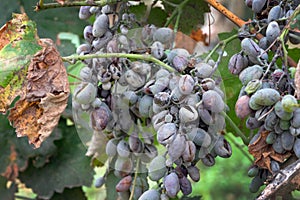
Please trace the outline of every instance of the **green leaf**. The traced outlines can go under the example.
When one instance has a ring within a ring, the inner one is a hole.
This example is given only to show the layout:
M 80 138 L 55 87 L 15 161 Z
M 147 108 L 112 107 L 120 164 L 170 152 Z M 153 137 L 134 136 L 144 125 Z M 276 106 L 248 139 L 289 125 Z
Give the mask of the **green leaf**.
M 70 8 L 63 8 L 44 10 L 37 12 L 33 9 L 37 2 L 37 0 L 21 0 L 21 5 L 24 6 L 25 11 L 29 17 L 37 23 L 38 33 L 40 37 L 47 37 L 51 38 L 55 41 L 58 33 L 63 32 L 71 32 L 77 35 L 83 35 L 83 30 L 87 22 L 78 18 L 79 8 L 72 7 Z M 47 1 L 47 3 L 53 3 L 53 1 Z
M 5 87 L 12 82 L 16 81 L 15 85 L 21 86 L 25 76 L 26 76 L 27 68 L 30 62 L 32 56 L 42 48 L 38 45 L 37 36 L 37 32 L 35 23 L 27 19 L 26 15 L 13 15 L 13 18 L 7 26 L 3 27 L 3 32 L 1 34 L 4 39 L 1 39 L 0 44 L 4 46 L 0 50 L 0 71 L 1 75 L 0 80 L 0 87 Z
M 0 169 L 0 174 L 4 173 L 12 164 L 16 164 L 17 170 L 22 171 L 26 169 L 29 161 L 34 167 L 41 167 L 47 163 L 49 159 L 56 151 L 56 147 L 53 142 L 61 138 L 61 132 L 56 128 L 51 135 L 42 143 L 41 147 L 37 149 L 33 149 L 33 148 L 28 142 L 27 138 L 17 138 L 14 133 L 14 129 L 10 126 L 8 121 L 6 117 L 1 115 L 0 118 L 0 164 L 1 162 Z M 12 159 L 11 156 L 13 153 L 17 153 L 15 159 Z
M 300 30 L 300 22 L 299 24 L 300 20 L 300 12 L 299 14 L 295 16 L 292 20 L 292 22 L 290 26 L 292 29 L 296 29 Z
M 1 176 L 0 177 L 0 195 L 1 193 L 0 198 L 2 200 L 14 200 L 15 198 L 14 194 L 17 192 L 17 185 L 14 183 L 12 183 L 8 188 L 7 185 L 7 179 Z
M 169 2 L 178 6 L 174 7 L 163 1 L 163 4 L 167 13 L 170 15 L 174 12 L 178 12 L 178 9 L 182 9 L 182 13 L 181 14 L 179 24 L 179 30 L 186 34 L 190 34 L 192 30 L 196 30 L 198 25 L 204 23 L 204 14 L 205 12 L 209 12 L 209 9 L 208 5 L 205 1 L 201 0 L 188 0 L 190 1 L 184 0 L 186 1 L 178 0 L 171 0 L 167 2 Z M 173 20 L 173 24 L 175 24 L 176 16 L 179 14 L 177 13 Z M 187 2 L 182 8 L 180 4 L 184 2 Z
M 84 192 L 83 193 L 82 187 L 76 187 L 74 188 L 69 189 L 69 188 L 64 189 L 63 193 L 55 193 L 51 199 L 52 200 L 61 200 L 74 199 L 85 200 L 87 199 Z
M 168 16 L 166 12 L 160 8 L 158 7 L 154 7 L 156 8 L 152 8 L 149 16 L 148 21 L 149 24 L 153 24 L 157 26 L 158 27 L 163 27 L 165 23 Z
M 108 175 L 107 176 L 105 183 L 106 191 L 107 200 L 114 200 L 118 198 L 118 195 L 116 191 L 116 188 L 115 188 L 118 183 L 121 179 L 115 176 L 113 172 L 114 171 L 110 171 Z
M 90 159 L 85 156 L 85 152 L 86 150 L 78 136 L 76 130 L 74 126 L 70 127 L 66 126 L 66 122 L 62 119 L 58 127 L 58 128 L 63 134 L 63 139 L 55 142 L 57 148 L 57 152 L 56 156 L 51 159 L 49 163 L 38 169 L 30 163 L 28 167 L 24 172 L 20 173 L 20 180 L 25 183 L 27 187 L 31 188 L 40 198 L 44 198 L 48 199 L 52 197 L 55 192 L 61 193 L 65 188 L 71 188 L 80 186 L 84 185 L 86 186 L 90 186 L 92 182 L 94 172 L 90 165 Z M 46 179 L 44 176 L 48 175 Z

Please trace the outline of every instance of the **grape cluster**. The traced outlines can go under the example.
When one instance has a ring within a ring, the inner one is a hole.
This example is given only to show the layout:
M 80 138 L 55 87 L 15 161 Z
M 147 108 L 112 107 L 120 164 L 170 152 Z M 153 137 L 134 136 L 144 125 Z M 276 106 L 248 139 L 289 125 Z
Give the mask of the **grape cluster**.
M 238 76 L 243 86 L 235 106 L 236 115 L 242 119 L 246 119 L 246 127 L 253 131 L 258 130 L 251 140 L 250 145 L 254 144 L 261 138 L 263 133 L 267 133 L 266 139 L 264 138 L 268 151 L 263 153 L 270 153 L 270 151 L 280 155 L 286 155 L 287 158 L 294 155 L 300 159 L 300 108 L 297 108 L 297 101 L 295 97 L 295 91 L 294 74 L 285 64 L 281 43 L 278 39 L 284 27 L 289 21 L 289 17 L 295 8 L 300 3 L 297 1 L 287 1 L 245 0 L 246 4 L 255 12 L 256 18 L 253 22 L 257 32 L 261 33 L 264 36 L 258 41 L 251 33 L 245 34 L 249 28 L 242 28 L 240 34 L 242 39 L 241 44 L 242 51 L 232 56 L 228 64 L 228 67 L 231 73 Z M 286 160 L 274 159 L 276 156 L 271 157 L 270 163 L 263 166 L 256 164 L 249 169 L 248 175 L 253 178 L 250 187 L 250 192 L 257 192 L 267 179 L 270 176 L 282 169 Z M 299 44 L 300 40 L 295 38 L 295 33 L 291 30 L 285 39 L 289 39 L 291 43 Z M 281 57 L 282 59 L 281 67 L 277 62 Z M 268 55 L 273 55 L 271 60 Z
M 200 180 L 200 173 L 196 163 L 201 160 L 206 166 L 214 166 L 216 156 L 227 158 L 231 156 L 231 147 L 221 133 L 225 126 L 224 112 L 228 109 L 224 101 L 224 94 L 220 88 L 221 79 L 215 72 L 213 60 L 206 63 L 190 55 L 187 50 L 179 48 L 172 48 L 174 40 L 174 32 L 169 28 L 158 28 L 153 25 L 147 25 L 140 30 L 140 35 L 132 39 L 132 28 L 139 24 L 132 13 L 125 13 L 127 4 L 122 4 L 122 6 L 108 5 L 101 8 L 85 6 L 80 8 L 79 17 L 85 20 L 95 14 L 95 22 L 84 29 L 84 36 L 86 43 L 79 46 L 77 50 L 78 55 L 94 54 L 139 52 L 141 47 L 155 58 L 170 66 L 172 70 L 167 70 L 155 62 L 112 57 L 108 58 L 94 58 L 84 60 L 85 65 L 80 72 L 80 77 L 82 81 L 75 90 L 73 96 L 73 112 L 79 111 L 89 113 L 90 127 L 94 130 L 94 134 L 105 134 L 109 140 L 106 145 L 105 149 L 109 162 L 109 171 L 113 170 L 114 176 L 121 178 L 115 189 L 121 199 L 128 199 L 131 194 L 136 199 L 167 199 L 176 197 L 179 191 L 186 195 L 190 194 L 192 190 L 190 179 L 196 182 Z M 149 189 L 148 178 L 158 183 L 156 189 Z M 103 186 L 107 174 L 96 181 L 98 187 Z M 158 149 L 155 145 L 157 141 L 161 145 Z M 116 12 L 115 7 L 124 7 Z M 110 24 L 112 16 L 116 19 Z

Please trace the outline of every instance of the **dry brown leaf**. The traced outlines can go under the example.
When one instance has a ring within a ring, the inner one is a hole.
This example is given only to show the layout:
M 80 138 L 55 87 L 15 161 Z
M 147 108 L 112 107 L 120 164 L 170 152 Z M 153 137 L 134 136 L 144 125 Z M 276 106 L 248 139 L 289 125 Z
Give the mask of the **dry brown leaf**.
M 41 39 L 40 44 L 43 48 L 42 50 L 35 54 L 29 66 L 27 76 L 27 85 L 25 93 L 26 95 L 22 96 L 20 100 L 16 102 L 15 107 L 11 110 L 8 118 L 16 129 L 17 135 L 18 137 L 27 136 L 29 140 L 36 148 L 40 147 L 41 143 L 50 135 L 53 129 L 57 124 L 61 114 L 67 105 L 67 103 L 69 92 L 69 86 L 67 77 L 67 73 L 64 66 L 59 53 L 54 46 L 52 40 L 48 39 Z
M 248 146 L 249 148 L 249 153 L 253 155 L 255 159 L 255 161 L 254 163 L 258 166 L 262 168 L 267 169 L 272 172 L 271 168 L 270 163 L 271 165 L 271 159 L 275 160 L 278 162 L 282 163 L 288 158 L 292 155 L 291 154 L 290 152 L 287 152 L 283 154 L 276 153 L 272 147 L 273 146 L 266 143 L 266 138 L 270 132 L 268 131 L 262 131 L 258 139 Z
M 297 99 L 300 100 L 300 61 L 299 59 L 297 66 L 295 75 L 295 79 L 296 91 Z

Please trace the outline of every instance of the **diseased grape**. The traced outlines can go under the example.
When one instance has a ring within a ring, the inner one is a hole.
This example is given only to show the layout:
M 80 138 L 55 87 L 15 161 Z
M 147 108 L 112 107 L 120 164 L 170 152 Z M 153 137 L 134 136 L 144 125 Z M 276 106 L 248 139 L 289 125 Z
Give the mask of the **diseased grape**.
M 275 132 L 270 132 L 267 137 L 266 139 L 266 143 L 268 144 L 272 144 L 276 141 L 277 135 Z
M 204 78 L 208 78 L 212 75 L 213 71 L 213 70 L 212 66 L 206 63 L 201 62 L 197 64 L 196 63 L 194 71 L 196 76 L 203 79 Z
M 203 105 L 204 108 L 211 111 L 211 112 L 218 113 L 224 110 L 225 106 L 225 105 L 222 98 L 217 92 L 213 90 L 205 91 L 202 97 L 202 101 Z
M 180 188 L 182 192 L 184 195 L 188 195 L 192 193 L 192 187 L 191 183 L 187 178 L 186 176 L 183 176 L 180 178 L 179 179 Z
M 246 126 L 247 128 L 252 130 L 260 127 L 263 123 L 264 122 L 259 121 L 254 117 L 248 117 L 247 121 L 246 122 Z
M 101 37 L 108 31 L 109 25 L 109 20 L 107 15 L 106 14 L 102 14 L 98 16 L 94 22 L 93 27 L 93 28 L 92 32 L 94 37 Z
M 148 173 L 149 177 L 152 181 L 157 181 L 159 180 L 166 174 L 167 170 L 166 165 L 166 161 L 165 157 L 159 155 L 153 159 L 150 163 L 148 167 L 149 171 Z
M 235 106 L 235 112 L 238 118 L 243 119 L 249 115 L 252 111 L 250 107 L 249 108 L 249 103 L 250 97 L 246 95 L 244 95 L 240 97 L 239 98 L 236 103 Z
M 297 99 L 294 96 L 290 95 L 287 95 L 283 96 L 283 97 L 281 101 L 283 110 L 286 112 L 293 112 L 296 108 L 297 103 Z
M 127 142 L 123 140 L 119 141 L 119 142 L 117 146 L 117 151 L 119 156 L 122 157 L 129 157 L 130 153 L 130 151 L 129 146 Z
M 133 167 L 133 163 L 131 159 L 130 158 L 118 157 L 115 163 L 115 170 L 119 172 L 122 177 L 126 176 L 127 175 L 132 171 Z
M 92 14 L 90 12 L 90 6 L 81 6 L 79 12 L 79 17 L 80 19 L 85 20 L 89 18 Z
M 258 105 L 265 106 L 269 106 L 273 105 L 280 100 L 280 95 L 278 91 L 274 89 L 269 88 L 266 88 L 259 90 L 251 96 L 250 101 L 254 101 L 252 102 Z
M 300 108 L 297 108 L 293 113 L 293 117 L 291 121 L 291 125 L 296 128 L 300 128 Z
M 278 23 L 275 21 L 273 21 L 269 23 L 267 28 L 266 33 L 267 40 L 271 43 L 278 37 L 279 37 L 280 33 L 280 29 Z
M 106 145 L 106 154 L 111 157 L 115 156 L 117 153 L 117 145 L 119 141 L 118 139 L 112 139 L 108 141 Z
M 103 186 L 105 182 L 105 178 L 104 177 L 100 177 L 96 179 L 95 184 L 94 184 L 96 188 L 99 188 Z
M 283 102 L 279 101 L 275 104 L 275 112 L 278 117 L 283 120 L 288 120 L 292 119 L 293 115 L 293 112 L 285 112 L 283 108 L 282 103 Z
M 183 153 L 185 149 L 186 145 L 186 140 L 184 136 L 179 134 L 177 134 L 174 139 L 169 145 L 168 148 L 168 153 L 170 157 L 173 161 L 177 160 Z
M 181 123 L 193 122 L 194 121 L 197 119 L 198 119 L 198 113 L 196 109 L 192 106 L 188 105 L 181 107 L 179 111 L 179 118 Z
M 165 45 L 166 45 L 167 49 L 171 44 L 172 43 L 173 43 L 174 38 L 174 34 L 172 29 L 168 28 L 164 28 L 166 27 L 162 28 L 159 28 L 155 31 L 153 35 L 153 39 L 154 41 L 158 41 Z
M 283 13 L 282 9 L 280 5 L 276 5 L 278 6 L 275 6 L 269 11 L 268 16 L 268 23 L 270 23 L 270 22 L 278 19 L 282 17 L 282 13 Z
M 271 169 L 273 173 L 275 173 L 279 171 L 280 171 L 280 167 L 279 163 L 273 160 L 271 162 Z
M 227 158 L 231 156 L 232 152 L 231 146 L 230 145 L 223 137 L 219 137 L 216 143 L 215 142 L 214 150 L 217 155 L 223 158 Z
M 272 145 L 273 148 L 275 152 L 279 153 L 280 154 L 284 153 L 285 149 L 284 149 L 282 144 L 281 137 L 277 137 L 275 141 Z
M 128 191 L 132 183 L 132 178 L 129 174 L 129 176 L 126 176 L 121 179 L 116 186 L 116 191 L 119 192 L 123 192 Z
M 300 138 L 296 138 L 295 141 L 293 148 L 293 150 L 295 154 L 299 159 L 300 157 Z
M 293 149 L 294 141 L 295 138 L 292 134 L 291 135 L 289 131 L 284 131 L 281 135 L 281 142 L 282 146 L 285 150 L 289 150 L 288 151 Z
M 215 163 L 215 159 L 211 154 L 207 154 L 204 158 L 201 159 L 202 163 L 207 166 L 210 167 L 214 165 Z
M 195 158 L 196 151 L 196 147 L 194 143 L 191 141 L 186 141 L 186 144 L 184 152 L 182 154 L 182 158 L 184 162 L 192 162 Z
M 143 96 L 139 101 L 139 113 L 144 117 L 148 117 L 151 112 L 152 107 L 153 103 L 153 97 L 151 97 L 147 95 Z
M 255 176 L 252 180 L 249 187 L 249 191 L 252 193 L 256 193 L 263 184 L 264 181 L 262 180 L 260 176 Z
M 176 196 L 180 189 L 179 180 L 177 175 L 175 175 L 177 174 L 173 172 L 171 173 L 165 177 L 163 182 L 164 184 L 165 190 L 166 188 L 166 193 L 169 197 L 173 198 L 176 197 Z
M 243 70 L 239 75 L 239 78 L 242 83 L 242 84 L 246 86 L 249 82 L 255 79 L 260 79 L 263 74 L 263 68 L 261 66 L 257 65 L 253 65 L 253 66 L 248 67 Z
M 205 147 L 209 147 L 209 145 L 210 145 L 212 141 L 211 140 L 211 136 L 204 130 L 200 128 L 195 128 L 197 129 L 194 129 L 190 132 L 187 133 L 190 140 L 192 140 L 196 145 Z
M 158 129 L 157 134 L 157 138 L 158 142 L 165 145 L 170 143 L 174 138 L 177 132 L 177 129 L 175 124 L 173 123 L 167 123 L 165 124 L 164 124 Z
M 249 95 L 253 94 L 254 93 L 258 90 L 262 88 L 262 81 L 257 79 L 254 79 L 249 82 L 248 83 L 245 88 L 244 91 Z
M 252 9 L 255 13 L 259 13 L 263 10 L 265 3 L 266 5 L 267 0 L 252 0 Z
M 152 44 L 151 49 L 151 55 L 156 58 L 159 59 L 161 59 L 164 55 L 164 48 L 162 43 L 158 41 L 156 41 Z
M 193 181 L 198 182 L 200 179 L 200 173 L 199 169 L 195 166 L 190 166 L 187 168 L 188 174 Z
M 256 57 L 260 55 L 261 53 L 260 48 L 257 43 L 255 43 L 252 39 L 248 38 L 246 38 L 242 40 L 241 45 L 243 52 L 246 52 L 244 53 L 250 56 L 255 57 Z
M 258 172 L 259 172 L 259 168 L 256 166 L 252 166 L 248 171 L 248 175 L 249 177 L 253 177 L 257 176 Z
M 295 31 L 290 30 L 289 33 L 288 37 L 289 35 L 289 41 L 293 44 L 297 45 L 300 44 L 300 33 Z
M 231 73 L 235 75 L 238 75 L 242 70 L 248 66 L 248 62 L 247 58 L 242 55 L 241 53 L 236 53 L 238 54 L 234 54 L 230 59 L 228 64 L 228 68 Z
M 149 189 L 151 190 L 148 190 L 141 195 L 138 200 L 160 200 L 160 194 L 157 190 L 153 189 Z
M 112 118 L 112 114 L 111 111 L 106 104 L 103 103 L 97 108 L 92 111 L 91 116 L 91 124 L 93 129 L 99 131 L 104 130 Z
M 193 80 L 192 76 L 188 75 L 183 75 L 179 80 L 178 87 L 180 92 L 185 95 L 191 94 L 191 93 L 193 90 L 195 83 L 194 78 Z

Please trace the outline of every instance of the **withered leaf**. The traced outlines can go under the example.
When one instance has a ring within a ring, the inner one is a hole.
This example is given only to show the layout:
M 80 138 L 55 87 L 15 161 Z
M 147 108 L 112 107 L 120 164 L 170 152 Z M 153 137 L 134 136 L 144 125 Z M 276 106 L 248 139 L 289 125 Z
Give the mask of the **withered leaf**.
M 10 105 L 16 97 L 24 95 L 24 87 L 26 83 L 26 75 L 29 63 L 34 54 L 41 49 L 40 45 L 38 44 L 38 40 L 37 31 L 33 22 L 29 20 L 26 14 L 14 14 L 12 20 L 8 22 L 1 28 L 0 33 L 0 95 L 0 113 L 6 113 Z
M 296 93 L 298 101 L 300 98 L 300 61 L 299 59 L 297 66 L 295 76 Z
M 271 167 L 271 159 L 273 159 L 277 161 L 278 162 L 282 163 L 288 158 L 292 155 L 291 154 L 290 152 L 287 152 L 283 154 L 276 153 L 272 147 L 273 146 L 266 143 L 266 138 L 270 132 L 268 131 L 262 131 L 260 135 L 258 138 L 256 138 L 258 139 L 248 146 L 249 148 L 249 153 L 253 155 L 255 159 L 255 161 L 254 163 L 258 166 L 262 168 L 267 169 L 272 172 Z
M 27 84 L 25 90 L 25 95 L 21 96 L 20 100 L 16 102 L 15 107 L 11 109 L 8 118 L 16 129 L 17 136 L 27 136 L 29 140 L 36 148 L 40 147 L 41 143 L 50 135 L 53 129 L 57 124 L 61 114 L 66 107 L 69 93 L 69 85 L 67 79 L 67 74 L 59 53 L 54 46 L 54 42 L 49 39 L 40 39 L 40 45 L 44 48 L 35 54 L 28 68 L 27 77 L 26 75 Z

